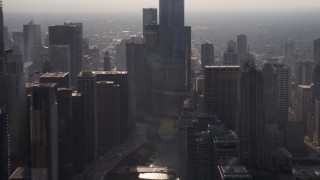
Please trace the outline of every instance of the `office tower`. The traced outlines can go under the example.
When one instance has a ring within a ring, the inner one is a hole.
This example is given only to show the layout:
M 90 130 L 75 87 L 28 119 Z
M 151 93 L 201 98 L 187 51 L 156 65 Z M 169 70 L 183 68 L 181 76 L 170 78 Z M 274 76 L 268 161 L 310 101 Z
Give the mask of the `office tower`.
M 130 40 L 126 39 L 122 40 L 121 40 L 120 44 L 117 44 L 116 47 L 116 67 L 117 71 L 126 71 L 126 43 L 130 42 Z
M 4 46 L 5 50 L 12 49 L 13 42 L 11 38 L 9 36 L 8 27 L 6 26 L 4 26 Z
M 85 155 L 85 150 L 84 148 L 86 144 L 85 140 L 84 142 L 85 136 L 85 128 L 86 130 L 83 114 L 84 114 L 83 109 L 84 111 L 83 101 L 83 97 L 81 93 L 73 92 L 72 95 L 72 107 L 73 127 L 73 131 L 74 135 L 73 137 L 74 151 L 74 155 L 73 164 L 77 172 L 81 172 L 84 167 Z
M 58 88 L 57 91 L 57 97 L 58 109 L 57 113 L 58 117 L 58 126 L 59 132 L 58 130 L 59 154 L 59 179 L 72 179 L 72 178 L 74 171 L 74 164 L 73 166 L 74 159 L 74 152 L 76 149 L 74 148 L 74 144 L 73 121 L 75 120 L 72 115 L 72 91 L 71 89 L 63 88 Z
M 254 64 L 246 64 L 241 74 L 240 97 L 240 109 L 239 122 L 237 128 L 239 133 L 241 156 L 241 160 L 244 165 L 249 168 L 256 169 L 263 169 L 265 165 L 265 132 L 265 124 L 263 114 L 264 107 L 263 106 L 263 79 L 262 72 L 256 69 Z
M 264 112 L 265 127 L 266 146 L 265 150 L 267 156 L 271 156 L 278 147 L 284 147 L 284 134 L 285 126 L 288 121 L 289 98 L 290 88 L 290 67 L 284 64 L 270 63 L 266 63 L 263 68 L 263 80 Z
M 213 44 L 208 43 L 202 44 L 201 45 L 201 66 L 203 70 L 205 66 L 208 66 L 213 65 L 214 61 L 214 48 Z
M 235 50 L 236 46 L 236 42 L 235 42 L 231 40 L 231 41 L 228 42 L 227 52 L 226 50 L 223 54 L 224 65 L 236 65 L 238 64 L 237 59 L 237 54 Z
M 33 62 L 32 69 L 34 70 L 38 70 L 42 68 L 41 49 L 42 45 L 41 44 L 41 28 L 39 24 L 34 24 L 33 20 L 32 22 L 31 20 L 29 23 L 23 26 L 24 42 L 24 62 L 31 61 Z
M 126 58 L 127 62 L 126 63 L 128 72 L 128 76 L 130 92 L 130 97 L 135 97 L 133 104 L 131 104 L 132 108 L 135 109 L 134 115 L 135 113 L 137 117 L 143 117 L 145 112 L 145 110 L 148 105 L 147 105 L 145 100 L 151 98 L 152 98 L 152 96 L 148 97 L 146 97 L 146 79 L 147 73 L 146 75 L 147 65 L 146 52 L 145 45 L 143 44 L 131 42 L 132 43 L 127 43 L 126 48 Z
M 16 169 L 9 178 L 9 180 L 31 180 L 31 168 L 29 167 L 20 167 Z
M 7 124 L 8 120 L 7 113 L 7 95 L 8 91 L 7 86 L 7 74 L 6 59 L 4 49 L 4 38 L 3 31 L 0 31 L 0 168 L 0 179 L 8 179 L 8 147 L 7 136 L 8 138 L 7 129 Z M 2 2 L 0 2 L 0 28 L 4 29 L 3 28 L 4 26 L 3 17 L 3 11 Z
M 197 179 L 201 180 L 216 179 L 219 173 L 218 166 L 231 166 L 238 165 L 237 160 L 239 156 L 239 140 L 237 136 L 233 131 L 229 130 L 217 125 L 213 125 L 199 121 L 198 122 L 194 122 L 192 126 L 188 127 L 187 132 L 187 165 L 188 169 L 187 174 L 187 179 Z
M 83 56 L 83 49 L 82 45 L 83 33 L 83 27 L 82 23 L 64 23 L 64 25 L 49 26 L 49 46 L 54 45 L 68 45 L 70 49 L 70 71 L 71 85 L 76 87 L 77 83 L 77 77 L 78 73 L 82 70 Z
M 12 37 L 13 43 L 12 45 L 13 53 L 20 54 L 23 56 L 24 52 L 24 37 L 23 32 L 12 32 Z
M 159 44 L 159 25 L 145 25 L 145 32 L 144 39 L 146 47 L 149 50 L 146 52 L 150 53 L 150 56 L 152 55 L 154 56 L 154 53 L 157 52 L 158 52 Z M 155 58 L 156 57 L 149 57 L 151 58 Z M 152 60 L 155 61 L 152 59 L 150 61 Z
M 97 110 L 97 101 L 96 84 L 97 80 L 96 79 L 96 75 L 90 71 L 83 71 L 79 73 L 78 78 L 78 92 L 82 94 L 83 98 L 83 113 L 85 128 L 85 138 L 84 136 L 85 145 L 84 150 L 85 148 L 85 159 L 88 160 L 92 160 L 96 158 L 97 154 L 98 147 L 98 143 Z
M 159 54 L 161 63 L 154 73 L 154 82 L 155 86 L 154 93 L 154 104 L 153 109 L 156 114 L 177 116 L 182 107 L 183 102 L 190 94 L 191 63 L 191 27 L 184 26 L 184 0 L 159 0 L 160 8 L 159 42 Z
M 230 129 L 235 130 L 236 121 L 238 116 L 239 106 L 238 107 L 239 97 L 240 70 L 240 66 L 206 66 L 205 69 L 205 77 L 204 100 L 204 108 L 207 113 L 214 115 L 216 115 L 218 119 Z
M 110 71 L 111 69 L 111 65 L 109 52 L 107 51 L 106 50 L 104 57 L 104 71 Z
M 135 126 L 134 117 L 130 108 L 129 110 L 129 102 L 133 102 L 132 97 L 129 96 L 129 89 L 128 72 L 124 71 L 93 71 L 93 72 L 96 76 L 97 81 L 113 81 L 115 85 L 116 84 L 119 85 L 120 101 L 120 127 L 121 141 L 126 140 L 129 130 Z
M 315 65 L 315 61 L 311 60 L 298 60 L 296 63 L 295 67 L 296 85 L 311 85 L 312 82 L 313 84 L 313 71 L 316 64 Z
M 264 86 L 264 95 L 265 121 L 266 123 L 277 124 L 283 127 L 287 123 L 288 119 L 289 98 L 290 86 L 290 67 L 284 64 L 278 64 L 266 63 L 263 68 Z
M 238 64 L 240 64 L 242 66 L 243 63 L 242 60 L 244 57 L 246 53 L 247 55 L 248 51 L 247 36 L 243 34 L 237 36 L 237 48 Z
M 23 60 L 21 55 L 15 54 L 7 54 L 8 79 L 8 125 L 9 131 L 8 129 L 9 135 L 9 155 L 11 167 L 11 173 L 17 168 L 19 164 L 25 160 L 28 151 L 27 147 L 28 137 L 28 121 L 26 115 L 26 96 L 25 79 L 23 71 Z
M 160 0 L 159 3 L 160 9 L 159 14 L 160 18 L 159 16 L 160 25 L 167 26 L 184 26 L 184 0 L 173 0 L 175 1 L 169 0 Z
M 68 45 L 50 45 L 49 48 L 49 60 L 51 64 L 52 68 L 52 72 L 70 72 L 71 68 L 70 61 L 70 46 Z
M 313 51 L 313 55 L 314 61 L 318 62 L 319 64 L 320 62 L 320 38 L 319 38 L 315 40 L 314 39 L 313 48 L 314 48 Z
M 285 42 L 284 49 L 284 53 L 285 59 L 286 57 L 289 61 L 290 62 L 294 62 L 295 54 L 295 45 L 293 41 L 287 40 L 289 41 Z
M 145 26 L 148 25 L 156 25 L 158 20 L 157 13 L 157 9 L 155 8 L 143 8 L 143 37 L 144 39 L 146 34 L 146 30 Z
M 298 85 L 297 90 L 297 102 L 295 106 L 296 120 L 296 121 L 301 122 L 304 124 L 304 128 L 305 132 L 307 131 L 308 121 L 308 116 L 311 109 L 312 93 L 312 89 L 310 85 Z
M 43 83 L 56 83 L 56 87 L 59 88 L 70 88 L 70 77 L 69 72 L 50 72 L 43 74 L 40 78 L 40 82 Z
M 319 146 L 320 144 L 320 97 L 316 97 L 318 98 L 314 99 L 315 103 L 313 104 L 315 104 L 314 109 L 315 107 L 315 116 L 314 127 L 313 138 L 313 142 L 315 142 L 315 144 Z
M 119 97 L 120 99 L 119 89 L 119 85 L 115 84 L 111 81 L 97 81 L 97 96 L 99 97 L 97 100 L 97 108 L 98 130 L 98 145 L 100 150 L 104 150 L 113 145 L 116 145 L 121 142 L 120 119 L 120 104 Z
M 43 179 L 58 180 L 58 127 L 57 112 L 56 91 L 56 87 L 55 83 L 42 83 L 40 84 L 32 84 L 31 91 L 32 96 L 31 109 L 30 111 L 31 115 L 31 121 L 30 119 L 31 127 L 31 174 L 34 179 Z

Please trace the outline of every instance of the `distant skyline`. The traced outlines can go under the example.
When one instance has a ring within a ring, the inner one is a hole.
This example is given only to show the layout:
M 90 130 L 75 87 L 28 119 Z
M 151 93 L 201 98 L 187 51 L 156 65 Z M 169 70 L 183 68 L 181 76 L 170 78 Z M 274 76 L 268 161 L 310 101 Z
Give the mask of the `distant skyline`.
M 19 12 L 24 13 L 24 12 L 33 13 L 42 13 L 46 12 L 51 13 L 59 12 L 82 13 L 135 13 L 133 14 L 141 13 L 141 9 L 147 7 L 153 7 L 158 8 L 158 0 L 3 0 L 4 10 L 5 13 L 15 13 Z M 186 8 L 186 13 L 199 12 L 207 13 L 210 12 L 240 12 L 245 11 L 245 12 L 268 11 L 284 11 L 315 10 L 320 9 L 320 0 L 226 0 L 185 0 Z

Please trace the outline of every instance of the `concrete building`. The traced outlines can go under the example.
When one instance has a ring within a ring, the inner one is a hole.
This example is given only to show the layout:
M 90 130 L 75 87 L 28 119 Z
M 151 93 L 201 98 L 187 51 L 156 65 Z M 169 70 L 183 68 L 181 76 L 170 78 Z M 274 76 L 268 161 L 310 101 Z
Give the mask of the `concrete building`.
M 237 58 L 238 55 L 237 55 L 235 47 L 236 46 L 236 42 L 235 42 L 231 40 L 231 41 L 228 42 L 228 46 L 227 51 L 226 50 L 223 54 L 223 57 L 224 65 L 238 65 Z
M 33 70 L 37 70 L 42 69 L 41 49 L 42 45 L 41 44 L 41 28 L 39 24 L 34 24 L 33 20 L 28 23 L 29 24 L 23 25 L 24 43 L 24 62 L 31 61 L 33 62 L 33 67 L 32 65 Z
M 116 70 L 119 71 L 126 71 L 126 43 L 131 41 L 127 39 L 122 39 L 124 40 L 121 40 L 120 44 L 117 44 L 116 47 Z
M 56 83 L 57 88 L 70 88 L 70 77 L 69 72 L 50 72 L 46 73 L 40 77 L 40 82 L 43 83 Z
M 149 25 L 156 25 L 158 21 L 157 10 L 156 8 L 143 8 L 143 38 L 147 37 L 146 36 L 146 27 L 144 26 Z
M 203 44 L 201 44 L 201 66 L 204 71 L 205 66 L 210 66 L 214 64 L 214 48 L 213 44 L 207 43 Z
M 239 106 L 238 101 L 239 103 L 240 77 L 240 66 L 206 66 L 205 69 L 204 107 L 204 109 L 208 114 L 216 115 L 218 119 L 230 129 L 235 130 L 236 121 L 238 117 Z
M 117 145 L 121 142 L 120 117 L 120 102 L 119 85 L 115 84 L 111 81 L 97 81 L 97 96 L 99 97 L 97 100 L 97 108 L 98 130 L 98 145 L 100 150 L 104 150 L 113 145 Z
M 51 64 L 52 68 L 52 72 L 71 72 L 70 55 L 70 46 L 68 45 L 50 45 L 49 48 L 49 60 Z
M 296 85 L 311 85 L 313 82 L 313 74 L 314 68 L 316 64 L 315 61 L 311 60 L 297 60 L 295 65 L 295 69 Z
M 10 174 L 18 167 L 20 163 L 24 161 L 27 156 L 29 146 L 27 145 L 28 141 L 28 124 L 29 122 L 26 115 L 26 89 L 25 84 L 26 80 L 23 71 L 23 60 L 21 55 L 15 54 L 7 54 L 8 80 L 8 122 L 9 142 L 9 157 L 11 166 L 10 169 Z
M 31 112 L 31 121 L 30 119 L 31 127 L 31 173 L 32 179 L 43 179 L 58 180 L 58 122 L 57 113 L 56 90 L 56 83 L 43 83 L 41 84 L 32 84 L 31 89 L 32 100 L 30 114 Z
M 289 40 L 286 43 L 285 41 L 284 48 L 284 55 L 285 57 L 287 62 L 293 67 L 294 67 L 295 63 L 295 43 L 293 41 Z
M 247 167 L 251 169 L 264 169 L 265 165 L 265 124 L 263 114 L 264 109 L 263 102 L 263 78 L 261 70 L 257 70 L 254 64 L 247 64 L 244 68 L 241 74 L 240 103 L 240 110 L 239 121 L 237 124 L 238 135 L 240 140 L 241 162 Z
M 62 25 L 49 26 L 49 46 L 56 45 L 68 45 L 70 49 L 70 75 L 72 87 L 77 85 L 77 77 L 78 73 L 82 70 L 83 56 L 83 48 L 82 44 L 83 36 L 83 27 L 82 23 L 65 23 Z
M 84 136 L 85 145 L 84 150 L 85 148 L 85 159 L 88 160 L 92 160 L 96 158 L 98 151 L 98 134 L 97 111 L 97 103 L 96 82 L 97 82 L 96 75 L 91 71 L 83 71 L 79 73 L 78 78 L 78 92 L 82 94 L 83 106 L 83 119 L 85 126 L 85 138 Z
M 248 49 L 247 36 L 243 34 L 237 36 L 237 52 L 238 64 L 240 64 L 242 66 L 243 63 L 242 60 L 247 53 L 248 53 Z

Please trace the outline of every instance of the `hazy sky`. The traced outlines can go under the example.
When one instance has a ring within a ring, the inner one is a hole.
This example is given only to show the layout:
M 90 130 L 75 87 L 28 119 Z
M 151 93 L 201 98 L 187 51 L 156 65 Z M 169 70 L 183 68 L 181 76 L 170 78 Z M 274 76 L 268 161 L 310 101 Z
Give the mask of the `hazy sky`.
M 100 13 L 117 12 L 122 13 L 126 12 L 131 13 L 141 13 L 141 8 L 146 7 L 158 7 L 158 0 L 3 0 L 4 8 L 5 13 L 18 12 L 34 12 L 38 13 L 41 12 L 81 12 L 85 13 L 92 12 Z M 186 13 L 191 12 L 196 12 L 200 11 L 205 12 L 221 12 L 250 11 L 273 10 L 279 11 L 280 10 L 306 10 L 311 9 L 320 11 L 320 0 L 185 0 L 186 6 Z

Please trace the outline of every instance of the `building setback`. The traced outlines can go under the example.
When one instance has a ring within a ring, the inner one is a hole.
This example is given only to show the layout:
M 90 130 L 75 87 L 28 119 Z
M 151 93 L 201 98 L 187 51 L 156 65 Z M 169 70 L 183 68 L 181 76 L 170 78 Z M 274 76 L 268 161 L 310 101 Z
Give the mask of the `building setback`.
M 69 72 L 49 72 L 47 73 L 46 73 L 40 77 L 40 82 L 43 83 L 55 83 L 57 84 L 57 88 L 70 88 L 70 76 Z

